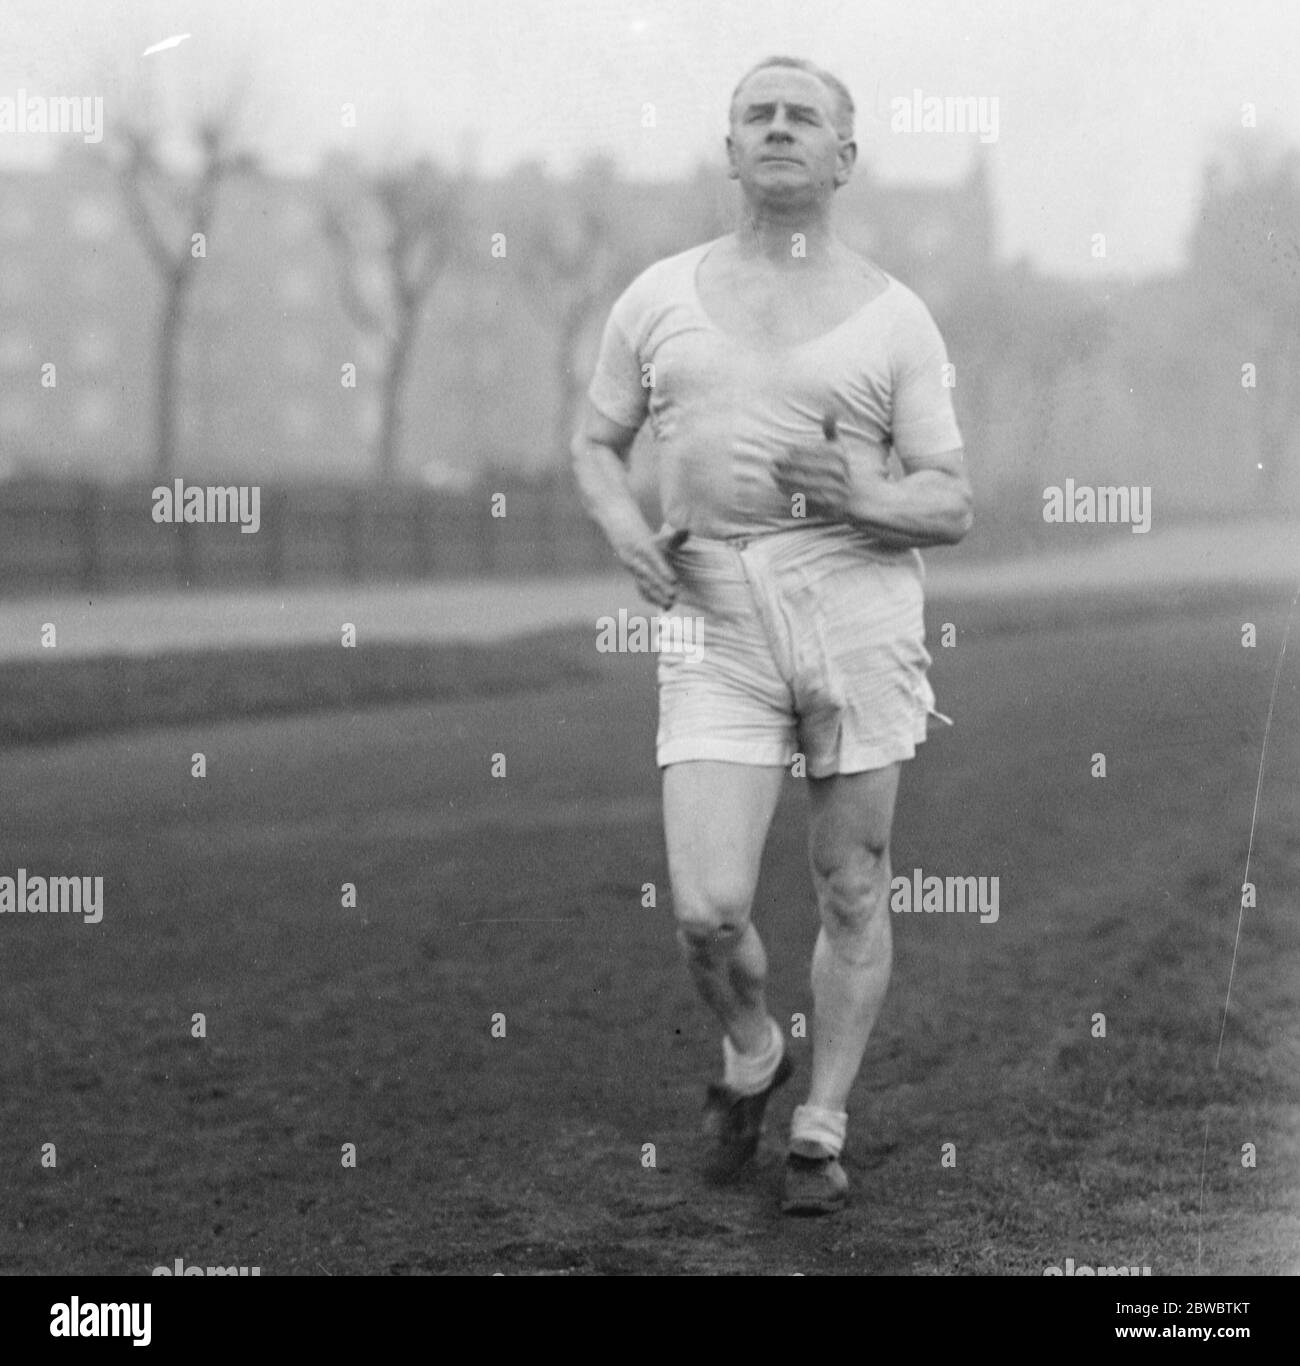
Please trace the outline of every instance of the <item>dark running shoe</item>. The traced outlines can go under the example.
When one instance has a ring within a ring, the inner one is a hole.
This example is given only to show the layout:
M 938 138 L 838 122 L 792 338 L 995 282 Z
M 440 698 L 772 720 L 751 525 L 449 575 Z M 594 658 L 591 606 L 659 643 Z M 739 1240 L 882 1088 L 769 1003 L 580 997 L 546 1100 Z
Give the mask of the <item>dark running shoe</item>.
M 784 1053 L 767 1089 L 752 1095 L 743 1095 L 721 1083 L 709 1084 L 704 1110 L 703 1131 L 714 1143 L 705 1163 L 705 1174 L 711 1181 L 722 1182 L 734 1177 L 756 1154 L 762 1134 L 765 1111 L 772 1092 L 791 1077 L 795 1066 L 788 1054 Z
M 847 1202 L 848 1178 L 838 1158 L 828 1155 L 810 1156 L 792 1151 L 787 1156 L 784 1174 L 781 1209 L 783 1213 L 795 1215 L 818 1215 L 832 1213 L 842 1209 Z

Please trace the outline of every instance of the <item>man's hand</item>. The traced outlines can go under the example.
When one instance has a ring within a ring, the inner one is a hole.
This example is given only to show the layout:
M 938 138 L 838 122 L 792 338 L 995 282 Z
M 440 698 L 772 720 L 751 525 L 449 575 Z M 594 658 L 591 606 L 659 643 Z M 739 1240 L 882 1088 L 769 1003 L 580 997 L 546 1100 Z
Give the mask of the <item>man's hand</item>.
M 773 470 L 777 484 L 787 496 L 804 495 L 807 511 L 834 518 L 843 518 L 848 510 L 854 487 L 849 454 L 839 439 L 836 418 L 832 413 L 826 413 L 822 423 L 824 441 L 822 445 L 792 447 L 774 463 Z
M 666 526 L 653 536 L 630 530 L 612 542 L 617 557 L 632 573 L 642 597 L 663 610 L 669 609 L 675 601 L 680 585 L 667 555 L 682 545 L 688 537 L 689 532 Z

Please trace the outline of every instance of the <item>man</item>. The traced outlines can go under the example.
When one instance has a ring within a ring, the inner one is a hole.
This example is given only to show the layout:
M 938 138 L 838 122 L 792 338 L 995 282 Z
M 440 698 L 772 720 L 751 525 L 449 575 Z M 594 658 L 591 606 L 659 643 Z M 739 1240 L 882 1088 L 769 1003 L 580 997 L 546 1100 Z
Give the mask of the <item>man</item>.
M 791 760 L 810 778 L 810 864 L 821 924 L 813 955 L 812 1075 L 806 1102 L 794 1110 L 782 1203 L 787 1213 L 828 1213 L 844 1204 L 848 1182 L 841 1163 L 848 1098 L 885 993 L 891 965 L 889 839 L 901 762 L 913 756 L 933 706 L 923 632 L 920 546 L 957 543 L 972 525 L 971 502 L 939 331 L 915 294 L 838 241 L 831 224 L 831 199 L 855 166 L 852 98 L 837 78 L 800 59 L 770 58 L 745 74 L 732 97 L 726 152 L 744 200 L 738 231 L 654 264 L 632 283 L 612 309 L 572 456 L 583 501 L 649 602 L 696 616 L 701 650 L 659 656 L 658 762 L 663 771 L 664 823 L 678 937 L 700 995 L 723 1025 L 724 1080 L 710 1087 L 705 1110 L 714 1176 L 732 1175 L 757 1152 L 767 1098 L 794 1070 L 765 999 L 766 954 L 750 918 L 763 846 Z M 666 526 L 654 535 L 630 493 L 624 457 L 647 415 L 656 435 Z M 901 462 L 902 478 L 886 473 L 890 448 Z

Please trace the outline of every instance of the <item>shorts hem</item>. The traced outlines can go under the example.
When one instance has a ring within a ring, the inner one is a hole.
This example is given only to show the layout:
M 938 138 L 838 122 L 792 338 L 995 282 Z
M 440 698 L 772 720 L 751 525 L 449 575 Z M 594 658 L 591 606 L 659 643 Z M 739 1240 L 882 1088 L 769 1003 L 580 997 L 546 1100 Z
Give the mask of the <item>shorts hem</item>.
M 846 777 L 851 773 L 870 773 L 872 769 L 889 768 L 889 764 L 903 764 L 916 756 L 916 746 L 926 741 L 926 725 L 923 720 L 918 730 L 907 739 L 898 739 L 886 744 L 861 744 L 843 750 L 826 764 L 808 764 L 808 774 L 812 777 Z
M 799 749 L 704 738 L 683 738 L 657 746 L 657 766 L 663 768 L 675 763 L 708 760 L 769 767 L 789 767 Z M 927 740 L 926 726 L 924 722 L 911 737 L 898 739 L 888 743 L 847 748 L 828 761 L 807 763 L 807 773 L 814 778 L 848 775 L 880 769 L 915 758 L 916 746 Z
M 767 767 L 788 767 L 795 753 L 787 747 L 703 738 L 684 738 L 663 743 L 657 746 L 657 766 L 663 768 L 675 763 L 708 760 Z
M 891 745 L 868 748 L 856 748 L 842 753 L 828 764 L 814 766 L 810 763 L 808 771 L 811 777 L 820 778 L 835 776 L 845 776 L 885 768 L 895 763 L 907 761 L 915 757 L 916 746 L 927 738 L 923 734 L 914 739 L 901 741 Z

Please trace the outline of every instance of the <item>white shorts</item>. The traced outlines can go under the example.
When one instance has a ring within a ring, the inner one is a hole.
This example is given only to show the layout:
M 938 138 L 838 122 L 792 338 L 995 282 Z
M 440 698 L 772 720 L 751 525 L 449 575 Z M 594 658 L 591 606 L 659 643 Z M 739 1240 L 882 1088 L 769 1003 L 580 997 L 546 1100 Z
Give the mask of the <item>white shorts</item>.
M 804 754 L 809 777 L 869 771 L 913 757 L 935 702 L 926 674 L 931 658 L 924 646 L 922 561 L 916 551 L 888 551 L 873 547 L 867 535 L 847 526 L 820 526 L 721 540 L 692 536 L 670 557 L 682 587 L 669 617 L 683 617 L 681 640 L 694 642 L 694 649 L 659 653 L 658 766 L 693 760 L 719 760 L 745 764 L 789 766 L 796 752 Z

